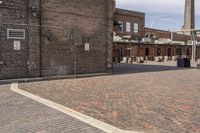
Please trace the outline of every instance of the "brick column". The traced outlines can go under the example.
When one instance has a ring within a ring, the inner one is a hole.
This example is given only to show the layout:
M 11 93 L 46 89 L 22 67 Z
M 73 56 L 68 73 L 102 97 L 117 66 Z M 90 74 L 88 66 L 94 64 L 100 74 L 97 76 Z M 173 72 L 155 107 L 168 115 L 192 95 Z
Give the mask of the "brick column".
M 28 22 L 27 38 L 28 40 L 28 63 L 29 73 L 29 77 L 39 77 L 40 75 L 40 14 L 40 0 L 27 0 L 27 8 L 28 14 L 27 12 Z
M 115 3 L 116 5 L 115 0 L 108 0 L 108 3 L 107 0 L 106 0 L 105 4 L 106 3 L 108 4 L 106 8 L 108 8 L 105 11 L 106 16 L 107 14 L 107 18 L 105 18 L 109 20 L 106 20 L 107 24 L 106 30 L 108 31 L 106 31 L 107 35 L 107 64 L 108 72 L 112 72 L 113 64 L 113 33 L 114 29 L 113 29 L 114 24 L 113 23 L 114 19 Z

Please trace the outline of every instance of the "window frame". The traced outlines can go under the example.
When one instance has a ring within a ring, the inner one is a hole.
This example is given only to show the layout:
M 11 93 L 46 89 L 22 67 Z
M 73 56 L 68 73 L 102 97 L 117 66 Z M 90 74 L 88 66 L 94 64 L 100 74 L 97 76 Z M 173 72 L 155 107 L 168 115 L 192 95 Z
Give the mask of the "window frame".
M 133 30 L 134 33 L 139 33 L 139 23 L 138 22 L 134 22 L 134 29 Z M 136 27 L 138 27 L 136 28 Z M 137 26 L 136 26 L 137 25 Z M 137 29 L 137 30 L 136 30 Z
M 118 24 L 119 24 L 118 30 L 119 32 L 123 32 L 124 30 L 124 22 L 122 20 L 118 20 Z M 121 23 L 120 24 L 120 22 L 121 22 Z M 122 27 L 121 28 L 121 26 L 122 26 Z M 120 29 L 121 29 L 121 30 L 120 31 Z
M 126 21 L 126 32 L 130 33 L 131 31 L 131 26 L 132 28 L 131 23 L 130 21 Z M 129 28 L 128 26 L 129 23 Z M 129 29 L 129 30 L 128 31 L 128 29 Z

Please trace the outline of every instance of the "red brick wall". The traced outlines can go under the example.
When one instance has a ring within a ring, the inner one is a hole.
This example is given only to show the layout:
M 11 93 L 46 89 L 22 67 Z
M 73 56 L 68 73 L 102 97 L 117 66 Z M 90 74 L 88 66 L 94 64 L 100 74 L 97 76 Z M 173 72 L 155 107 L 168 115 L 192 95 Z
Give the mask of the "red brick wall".
M 156 35 L 156 39 L 163 38 L 167 38 L 171 39 L 171 32 L 162 30 L 148 28 L 144 28 L 146 29 L 144 30 L 145 34 L 150 34 L 148 33 L 155 34 Z M 174 33 L 173 38 L 174 41 L 181 41 L 188 42 L 186 41 L 191 40 L 191 36 L 187 35 Z M 196 38 L 199 40 L 200 42 L 200 38 Z
M 114 19 L 116 22 L 121 21 L 123 21 L 124 26 L 123 27 L 123 32 L 119 32 L 118 29 L 118 28 L 116 25 L 115 28 L 116 34 L 121 36 L 126 35 L 130 35 L 142 37 L 144 32 L 145 15 L 144 13 L 132 11 L 129 11 L 121 9 L 116 9 L 116 11 L 114 15 Z M 126 32 L 126 24 L 127 20 L 129 22 L 131 22 L 131 32 Z M 138 33 L 134 33 L 134 22 L 137 22 L 139 25 L 139 31 Z
M 42 76 L 60 75 L 75 74 L 75 69 L 78 74 L 85 73 L 90 73 L 107 72 L 108 68 L 112 67 L 112 37 L 113 29 L 114 7 L 113 0 L 62 0 L 43 0 L 42 3 L 42 24 L 48 28 L 42 28 L 42 67 Z M 83 40 L 80 46 L 75 46 L 73 41 L 76 41 L 76 38 L 71 39 L 71 32 L 77 29 L 82 36 Z M 90 50 L 85 52 L 84 48 L 84 42 L 90 43 Z M 53 27 L 62 27 L 60 28 L 51 28 Z M 51 27 L 47 27 L 50 25 Z
M 44 76 L 51 76 L 60 75 L 75 74 L 75 68 L 77 73 L 77 74 L 88 73 L 109 72 L 112 68 L 112 52 L 114 9 L 114 0 L 3 0 L 3 4 L 0 5 L 0 21 L 2 21 L 0 27 L 0 79 L 20 78 L 24 78 Z M 25 39 L 7 39 L 7 29 L 25 29 Z M 16 51 L 13 49 L 13 42 L 16 40 L 21 42 L 21 49 Z M 90 50 L 85 52 L 84 46 L 85 42 L 90 43 Z M 79 41 L 80 46 L 75 46 L 75 43 L 77 36 L 84 39 Z M 80 34 L 72 37 L 72 33 L 78 29 Z
M 168 48 L 172 49 L 171 50 L 171 56 L 176 56 L 177 54 L 177 48 L 180 48 L 182 51 L 182 55 L 187 55 L 187 49 L 189 49 L 189 57 L 191 57 L 192 53 L 192 46 L 173 45 L 164 45 L 148 44 L 144 44 L 126 43 L 115 43 L 115 46 L 113 50 L 114 55 L 112 56 L 117 57 L 125 57 L 129 56 L 140 57 L 145 57 L 145 48 L 149 48 L 149 57 L 153 57 L 157 56 L 157 48 L 160 48 L 161 50 L 160 56 L 168 56 Z M 197 47 L 197 57 L 200 58 L 200 47 Z M 117 54 L 117 50 L 119 50 L 120 49 L 122 51 L 122 55 Z M 130 55 L 128 55 L 128 50 L 131 50 Z

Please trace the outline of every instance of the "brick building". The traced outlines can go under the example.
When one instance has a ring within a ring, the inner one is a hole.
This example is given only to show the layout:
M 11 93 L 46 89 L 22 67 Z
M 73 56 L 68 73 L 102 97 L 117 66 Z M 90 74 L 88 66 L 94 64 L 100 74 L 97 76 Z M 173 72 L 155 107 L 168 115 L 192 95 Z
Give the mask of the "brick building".
M 152 38 L 154 35 L 154 40 L 161 38 L 166 38 L 171 39 L 171 33 L 172 32 L 163 30 L 148 28 L 144 28 L 144 36 L 149 36 L 149 34 Z M 189 35 L 188 35 L 181 33 L 173 33 L 173 40 L 175 41 L 179 41 L 188 42 L 186 41 L 191 40 L 191 36 Z M 198 36 L 197 40 L 200 41 L 200 39 Z
M 192 52 L 192 46 L 190 45 L 185 45 L 167 44 L 148 44 L 142 43 L 124 42 L 115 42 L 113 47 L 113 56 L 118 58 L 118 59 L 122 60 L 122 57 L 135 57 L 133 58 L 141 57 L 144 59 L 147 57 L 148 60 L 155 61 L 155 58 L 158 57 L 162 56 L 163 58 L 168 55 L 168 59 L 172 59 L 172 57 L 176 57 L 177 56 L 181 57 L 182 56 L 191 58 Z M 197 50 L 197 59 L 200 59 L 200 48 L 198 45 Z
M 145 17 L 145 13 L 141 12 L 132 11 L 116 8 L 114 16 L 114 20 L 118 25 L 119 26 L 115 26 L 115 31 L 117 36 L 130 36 L 135 39 L 139 39 L 143 37 L 144 31 Z
M 156 29 L 148 28 L 144 27 L 145 19 L 145 14 L 141 12 L 124 10 L 122 9 L 116 9 L 115 15 L 114 19 L 116 24 L 114 30 L 116 33 L 114 40 L 113 53 L 114 61 L 116 56 L 119 60 L 119 57 L 122 61 L 122 57 L 140 57 L 144 58 L 148 57 L 149 60 L 155 60 L 156 57 L 161 56 L 169 56 L 167 57 L 171 58 L 174 56 L 184 56 L 191 57 L 192 53 L 192 47 L 191 45 L 187 45 L 187 41 L 191 40 L 191 36 L 182 34 L 180 33 L 173 33 L 173 37 L 171 33 L 172 32 Z M 200 48 L 198 45 L 197 50 L 197 58 L 200 58 Z M 162 39 L 170 42 L 159 42 L 160 40 L 158 39 Z M 147 38 L 148 42 L 143 41 Z M 172 43 L 170 39 L 174 39 Z M 200 41 L 200 38 L 197 38 L 198 41 Z M 158 42 L 160 43 L 156 43 L 156 41 Z
M 24 78 L 44 76 L 64 75 L 73 74 L 89 73 L 108 72 L 108 70 L 112 68 L 112 41 L 114 0 L 69 0 L 65 1 L 61 0 L 16 0 L 1 0 L 0 5 L 0 61 L 0 79 L 17 78 Z

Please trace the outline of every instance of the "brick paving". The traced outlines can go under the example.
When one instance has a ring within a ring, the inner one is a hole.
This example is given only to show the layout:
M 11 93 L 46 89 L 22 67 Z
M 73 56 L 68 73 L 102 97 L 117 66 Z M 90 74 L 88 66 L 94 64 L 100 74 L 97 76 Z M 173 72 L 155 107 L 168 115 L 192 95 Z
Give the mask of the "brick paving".
M 0 88 L 0 133 L 103 133 L 102 131 L 77 120 L 64 114 L 60 112 L 45 106 L 29 99 L 13 92 L 9 90 L 11 86 L 7 85 L 1 85 Z
M 20 88 L 27 91 L 61 104 L 107 123 L 123 129 L 137 131 L 144 131 L 150 133 L 199 133 L 200 131 L 200 71 L 195 69 L 187 69 L 177 68 L 173 65 L 165 66 L 164 64 L 157 66 L 157 71 L 153 68 L 155 64 L 146 64 L 145 66 L 141 65 L 129 65 L 117 66 L 115 69 L 115 75 L 77 79 L 70 79 L 28 83 L 20 84 Z

